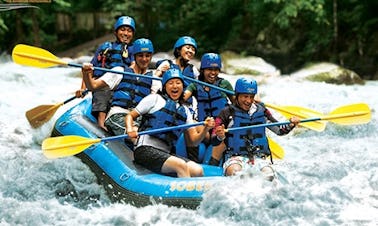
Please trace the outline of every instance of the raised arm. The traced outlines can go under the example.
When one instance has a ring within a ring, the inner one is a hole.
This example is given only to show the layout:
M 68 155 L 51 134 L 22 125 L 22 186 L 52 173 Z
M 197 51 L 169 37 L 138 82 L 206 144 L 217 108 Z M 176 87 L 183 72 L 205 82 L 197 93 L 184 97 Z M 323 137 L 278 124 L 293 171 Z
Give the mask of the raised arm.
M 210 130 L 215 127 L 215 122 L 213 118 L 212 117 L 208 117 L 205 121 L 205 125 L 203 126 L 192 127 L 186 130 L 185 132 L 185 136 L 186 142 L 192 145 L 193 146 L 198 146 L 205 138 L 209 133 Z
M 83 63 L 82 70 L 83 80 L 87 88 L 92 91 L 97 90 L 101 88 L 105 87 L 108 85 L 102 80 L 93 78 L 93 65 L 90 63 Z

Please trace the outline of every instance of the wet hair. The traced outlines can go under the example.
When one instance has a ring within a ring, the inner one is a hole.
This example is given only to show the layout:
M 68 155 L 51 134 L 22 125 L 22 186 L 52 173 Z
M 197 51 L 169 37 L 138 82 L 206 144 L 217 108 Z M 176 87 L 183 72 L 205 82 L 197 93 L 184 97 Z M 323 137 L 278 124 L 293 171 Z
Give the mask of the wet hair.
M 204 69 L 200 69 L 200 73 L 198 79 L 199 80 L 204 82 L 205 79 L 204 74 Z
M 180 52 L 182 48 L 182 46 L 180 47 L 175 49 L 173 55 L 174 53 L 174 57 L 177 58 L 180 56 Z

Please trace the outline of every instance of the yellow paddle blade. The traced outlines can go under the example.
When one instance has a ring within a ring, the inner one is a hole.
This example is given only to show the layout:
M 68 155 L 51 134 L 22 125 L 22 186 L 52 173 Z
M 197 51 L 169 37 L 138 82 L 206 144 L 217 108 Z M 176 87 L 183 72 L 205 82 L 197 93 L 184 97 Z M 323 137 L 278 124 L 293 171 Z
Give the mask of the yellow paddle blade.
M 94 139 L 82 137 L 80 136 L 70 135 L 68 136 L 64 136 L 54 137 L 48 138 L 43 141 L 42 146 L 43 153 L 46 157 L 51 159 L 53 158 L 57 158 L 70 156 L 75 155 L 83 151 L 89 147 L 93 144 L 101 142 L 101 139 Z
M 355 103 L 357 104 L 353 104 L 339 107 L 330 113 L 329 116 L 322 117 L 322 120 L 327 120 L 337 124 L 344 125 L 350 125 L 365 124 L 371 121 L 371 111 L 368 105 L 364 103 Z
M 17 44 L 14 48 L 12 52 L 12 58 L 15 63 L 23 65 L 44 68 L 60 65 L 67 65 L 67 63 L 61 60 L 56 56 L 46 50 L 37 47 L 21 44 Z
M 268 136 L 268 141 L 269 147 L 271 151 L 273 159 L 283 159 L 285 155 L 285 153 L 282 147 L 270 138 Z
M 299 118 L 300 119 L 310 118 L 317 117 L 321 117 L 324 115 L 321 113 L 307 108 L 295 106 L 283 106 L 282 108 L 286 109 L 286 110 L 291 112 L 289 113 L 293 113 L 295 114 L 282 113 L 281 111 L 281 114 L 288 119 L 293 116 L 295 116 Z M 315 131 L 320 132 L 324 131 L 326 127 L 326 122 L 322 121 L 311 121 L 313 122 L 301 123 L 298 125 Z
M 281 107 L 271 104 L 265 103 L 266 106 L 275 110 L 281 113 L 284 117 L 288 119 L 294 116 L 298 117 L 299 119 L 303 119 L 317 117 L 321 117 L 324 115 L 321 113 L 307 108 L 295 106 L 279 106 Z M 324 131 L 324 130 L 326 126 L 326 122 L 322 121 L 310 121 L 312 122 L 300 123 L 299 125 L 304 127 L 310 129 L 320 132 Z
M 58 103 L 60 104 L 52 105 L 41 105 L 29 110 L 25 113 L 25 115 L 28 121 L 33 128 L 37 128 L 41 126 L 52 118 L 54 114 L 57 110 L 59 107 L 63 105 L 63 103 Z

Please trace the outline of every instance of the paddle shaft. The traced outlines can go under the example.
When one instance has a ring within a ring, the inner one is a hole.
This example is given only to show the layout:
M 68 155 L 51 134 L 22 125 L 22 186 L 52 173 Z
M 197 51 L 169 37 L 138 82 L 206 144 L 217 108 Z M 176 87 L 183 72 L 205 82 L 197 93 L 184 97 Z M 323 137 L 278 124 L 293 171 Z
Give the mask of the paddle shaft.
M 115 73 L 122 74 L 130 76 L 133 76 L 145 78 L 156 80 L 161 80 L 161 78 L 157 77 L 149 76 L 140 74 L 130 73 L 132 72 L 118 71 L 109 69 L 100 67 L 93 67 L 94 70 L 99 70 L 101 71 Z M 68 66 L 77 67 L 81 68 L 82 66 L 81 64 L 71 63 L 67 63 Z
M 64 101 L 63 104 L 66 104 L 71 101 L 77 98 L 78 97 L 74 96 Z M 87 88 L 86 90 L 82 92 L 82 96 L 85 96 L 89 91 Z
M 266 104 L 264 105 L 277 111 L 279 111 L 285 113 L 294 115 L 301 118 L 308 118 L 308 116 L 302 113 L 298 112 L 293 112 L 282 107 L 277 106 L 272 104 L 267 103 L 263 103 Z M 319 115 L 322 115 L 320 112 Z
M 81 64 L 73 63 L 68 63 L 59 59 L 57 59 L 51 58 L 54 56 L 49 56 L 47 57 L 36 54 L 30 53 L 25 53 L 16 51 L 13 54 L 23 57 L 39 61 L 43 61 L 59 65 L 64 65 L 81 68 L 82 66 Z M 145 78 L 157 80 L 161 80 L 163 79 L 159 77 L 149 76 L 128 72 L 117 71 L 105 68 L 99 67 L 94 67 L 94 70 L 98 70 L 108 72 L 121 74 Z M 234 95 L 234 92 L 214 85 L 195 79 L 190 77 L 184 76 L 184 79 L 187 80 L 216 89 L 217 89 L 231 95 Z M 46 50 L 45 49 L 47 55 L 48 54 L 54 55 Z M 25 48 L 31 48 L 25 45 L 24 44 Z M 36 48 L 38 47 L 33 47 Z
M 153 134 L 160 133 L 178 129 L 184 129 L 189 128 L 195 126 L 203 125 L 206 123 L 203 121 L 201 122 L 199 122 L 190 124 L 186 124 L 170 127 L 161 128 L 152 130 L 147 130 L 139 132 L 138 133 L 139 137 L 140 135 Z M 126 134 L 124 134 L 122 135 L 115 136 L 103 138 L 100 140 L 104 142 L 106 141 L 110 141 L 127 138 L 130 137 Z
M 40 67 L 50 67 L 56 65 L 67 65 L 75 67 L 82 67 L 82 64 L 70 63 L 64 62 L 54 55 L 46 50 L 36 47 L 29 46 L 20 44 L 14 48 L 12 53 L 12 57 L 14 61 L 24 65 Z M 192 78 L 184 76 L 184 79 L 212 88 L 219 90 L 228 94 L 234 95 L 235 93 L 233 91 L 222 88 L 199 80 Z M 118 73 L 127 75 L 132 76 L 137 76 L 146 78 L 151 79 L 161 80 L 161 78 L 152 76 L 148 76 L 127 72 L 114 71 L 109 69 L 96 67 L 95 66 L 94 70 L 100 70 L 108 72 Z M 301 118 L 309 118 L 302 112 L 298 115 L 292 110 L 285 109 L 281 108 L 279 109 L 275 108 L 279 111 L 298 116 Z M 367 114 L 365 121 L 371 120 Z M 23 58 L 33 59 L 33 61 L 28 61 Z M 44 62 L 51 63 L 46 65 L 40 62 Z M 343 111 L 349 108 L 342 108 Z M 360 120 L 359 118 L 355 118 L 356 120 Z
M 72 141 L 67 138 L 71 137 L 69 136 L 56 137 L 48 138 L 43 142 L 42 147 L 44 151 L 48 151 L 60 149 L 71 148 L 76 146 L 89 145 L 101 142 L 113 141 L 115 140 L 124 139 L 130 137 L 126 134 L 122 134 L 124 135 L 120 135 L 102 138 L 90 139 L 92 138 L 81 137 L 81 140 L 77 141 L 76 140 L 72 142 Z M 138 136 L 142 135 L 160 133 L 178 129 L 184 129 L 189 128 L 195 126 L 203 125 L 206 123 L 204 121 L 190 124 L 186 124 L 170 127 L 160 128 L 152 130 L 147 130 L 139 132 L 138 131 Z M 57 139 L 63 139 L 58 142 L 58 143 L 51 146 L 48 143 L 45 147 L 45 143 L 49 140 L 55 140 Z M 66 150 L 64 151 L 65 155 L 72 150 L 71 149 L 67 151 Z M 74 153 L 72 154 L 77 154 L 78 152 L 74 150 L 73 149 Z M 83 151 L 85 148 L 84 149 L 79 151 Z
M 204 82 L 196 79 L 185 76 L 184 75 L 184 79 L 188 80 L 192 82 L 196 83 L 212 88 L 219 90 L 227 94 L 234 95 L 235 95 L 235 92 L 227 89 L 225 89 L 221 87 L 213 85 L 209 83 Z
M 215 85 L 198 80 L 187 76 L 183 76 L 185 80 L 187 80 L 196 83 L 212 88 L 217 89 L 228 94 L 233 95 L 235 94 L 234 91 L 228 90 Z M 118 73 L 127 75 L 132 76 L 140 77 L 145 78 L 157 80 L 161 80 L 163 79 L 159 77 L 149 76 L 144 75 L 128 72 L 116 71 L 109 69 L 104 68 L 94 67 L 94 70 L 101 70 L 107 72 Z M 68 63 L 69 66 L 80 67 L 82 67 L 82 65 L 73 63 Z
M 322 120 L 328 120 L 353 117 L 364 115 L 369 113 L 370 112 L 362 111 L 358 111 L 360 112 L 355 112 L 339 114 L 331 115 L 322 117 L 318 117 L 301 120 L 300 119 L 299 123 L 303 123 L 308 122 Z M 250 129 L 262 127 L 277 126 L 283 125 L 287 125 L 291 123 L 293 123 L 289 121 L 284 121 L 286 122 L 282 122 L 268 123 L 255 125 L 240 127 L 231 128 L 226 130 L 228 132 L 230 132 L 245 129 Z
M 140 77 L 145 78 L 162 81 L 161 80 L 163 79 L 159 77 L 149 76 L 128 72 L 117 71 L 105 68 L 97 67 L 93 67 L 94 70 L 99 70 L 107 72 L 116 73 L 132 76 Z M 235 92 L 230 90 L 225 89 L 218 86 L 214 85 L 186 76 L 184 76 L 184 79 L 193 82 L 212 88 L 217 89 L 228 94 L 233 95 L 235 94 Z M 69 63 L 66 65 L 70 66 L 75 67 L 82 67 L 82 65 L 74 63 Z

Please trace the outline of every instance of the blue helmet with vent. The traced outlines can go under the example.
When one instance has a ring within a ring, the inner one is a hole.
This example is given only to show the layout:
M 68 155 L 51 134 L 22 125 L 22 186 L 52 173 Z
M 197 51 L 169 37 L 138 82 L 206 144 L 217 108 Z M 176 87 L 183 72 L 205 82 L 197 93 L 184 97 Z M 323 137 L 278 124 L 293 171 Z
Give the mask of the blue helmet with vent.
M 152 42 L 148 39 L 144 38 L 140 38 L 140 39 L 135 40 L 133 44 L 133 50 L 134 54 L 145 52 L 152 53 L 154 53 L 154 50 Z
M 135 23 L 134 19 L 128 16 L 121 16 L 121 18 L 120 16 L 114 25 L 114 31 L 117 31 L 119 27 L 123 26 L 127 26 L 131 27 L 134 32 L 135 32 Z
M 162 80 L 162 85 L 164 89 L 165 84 L 170 80 L 174 78 L 179 78 L 184 84 L 184 77 L 182 73 L 179 69 L 173 68 L 171 68 L 164 72 Z
M 257 92 L 257 83 L 254 79 L 250 78 L 240 78 L 236 81 L 235 88 L 235 94 L 251 94 L 255 95 Z
M 207 53 L 203 55 L 201 59 L 201 64 L 200 69 L 213 68 L 218 68 L 220 70 L 222 66 L 221 59 L 220 55 L 215 53 Z

